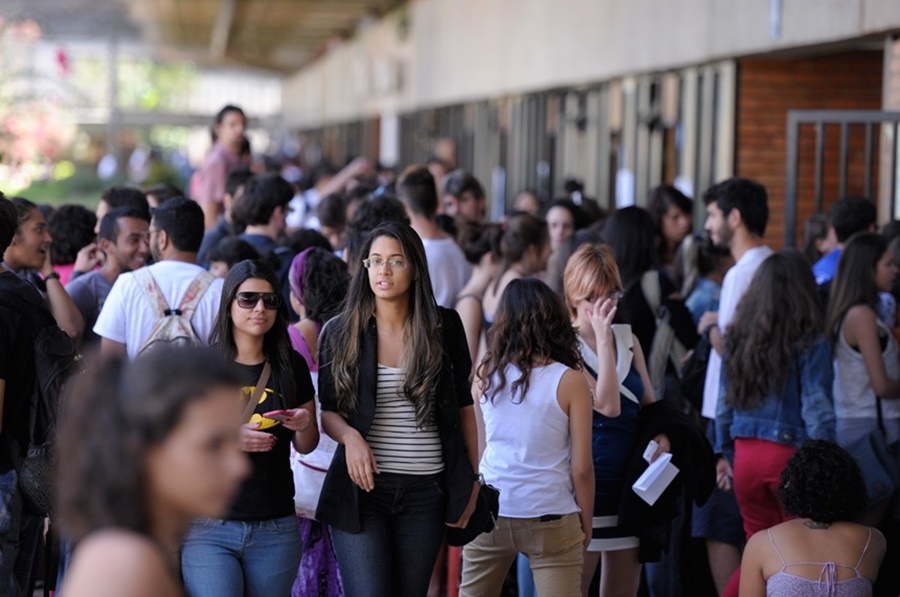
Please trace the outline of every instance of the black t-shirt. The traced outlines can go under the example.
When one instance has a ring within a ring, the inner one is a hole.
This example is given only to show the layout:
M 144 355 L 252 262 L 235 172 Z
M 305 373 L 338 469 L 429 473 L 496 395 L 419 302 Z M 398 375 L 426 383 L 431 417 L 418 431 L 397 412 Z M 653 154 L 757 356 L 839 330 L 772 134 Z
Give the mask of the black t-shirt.
M 275 421 L 262 418 L 263 424 L 259 430 L 276 435 L 277 441 L 272 451 L 248 453 L 252 466 L 252 472 L 242 485 L 238 498 L 231 509 L 227 519 L 249 521 L 271 520 L 291 515 L 295 512 L 293 475 L 290 466 L 290 446 L 294 433 Z M 284 409 L 293 409 L 314 399 L 315 392 L 307 365 L 300 355 L 291 350 L 292 366 L 296 389 L 295 396 L 283 396 L 275 370 L 271 375 L 264 393 L 254 412 L 253 421 L 260 420 L 263 413 Z M 252 366 L 235 363 L 244 384 L 244 400 L 252 395 L 263 368 L 263 364 Z
M 34 345 L 37 334 L 35 323 L 19 312 L 0 301 L 0 376 L 5 382 L 2 429 L 4 435 L 8 434 L 23 446 L 27 443 L 27 435 L 29 412 L 29 400 L 35 385 Z M 5 271 L 0 274 L 0 296 L 15 294 L 25 298 L 29 303 L 40 304 L 43 300 L 34 287 L 13 273 Z M 0 441 L 0 471 L 8 470 L 12 465 L 6 441 Z

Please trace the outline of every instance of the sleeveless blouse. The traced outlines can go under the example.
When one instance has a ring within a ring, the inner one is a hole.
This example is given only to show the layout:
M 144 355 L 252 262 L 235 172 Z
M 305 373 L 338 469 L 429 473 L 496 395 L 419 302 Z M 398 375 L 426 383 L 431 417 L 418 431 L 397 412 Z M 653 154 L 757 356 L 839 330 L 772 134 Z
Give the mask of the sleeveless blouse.
M 871 539 L 871 529 L 868 529 L 868 537 L 865 545 L 856 564 L 852 567 L 830 562 L 797 562 L 787 563 L 781 553 L 771 534 L 771 529 L 767 529 L 767 534 L 782 564 L 781 569 L 766 581 L 767 597 L 870 597 L 873 593 L 872 584 L 870 580 L 860 574 L 859 567 L 868 549 Z M 786 570 L 790 567 L 802 565 L 807 566 L 820 566 L 821 570 L 817 581 L 790 574 Z M 837 568 L 846 568 L 854 571 L 857 576 L 843 580 L 837 580 Z

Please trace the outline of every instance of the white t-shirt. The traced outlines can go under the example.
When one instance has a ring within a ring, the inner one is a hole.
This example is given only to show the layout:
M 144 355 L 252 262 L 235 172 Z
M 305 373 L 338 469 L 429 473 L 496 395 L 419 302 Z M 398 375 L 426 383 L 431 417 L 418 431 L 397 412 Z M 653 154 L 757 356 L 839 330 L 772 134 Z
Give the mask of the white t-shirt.
M 156 310 L 137 283 L 133 273 L 129 272 L 119 276 L 106 299 L 93 330 L 100 337 L 125 344 L 129 360 L 133 360 L 150 334 L 157 321 Z M 163 261 L 148 266 L 169 306 L 173 308 L 180 304 L 189 287 L 198 274 L 204 270 L 198 265 L 173 261 Z M 215 279 L 200 300 L 191 320 L 195 331 L 200 340 L 207 343 L 217 317 L 222 293 L 222 279 Z
M 455 307 L 457 297 L 468 281 L 472 271 L 471 265 L 467 261 L 462 250 L 452 238 L 436 239 L 426 239 L 422 239 L 425 251 L 434 294 L 436 301 L 440 306 L 451 309 Z
M 758 268 L 773 252 L 769 247 L 763 245 L 749 250 L 732 266 L 726 274 L 723 283 L 720 298 L 718 316 L 718 328 L 723 336 L 734 315 L 739 302 L 748 288 Z M 718 401 L 721 389 L 720 385 L 722 359 L 715 349 L 711 349 L 705 380 L 702 410 L 702 416 L 711 419 L 715 419 Z

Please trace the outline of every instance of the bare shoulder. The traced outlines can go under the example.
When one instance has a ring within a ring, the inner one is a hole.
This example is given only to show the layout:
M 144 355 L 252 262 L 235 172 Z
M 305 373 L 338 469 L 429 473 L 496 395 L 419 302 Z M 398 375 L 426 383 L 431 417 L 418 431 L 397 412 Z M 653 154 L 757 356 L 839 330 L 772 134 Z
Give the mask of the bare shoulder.
M 855 326 L 862 325 L 874 325 L 876 320 L 876 313 L 870 306 L 863 304 L 855 305 L 848 310 L 843 321 L 847 325 Z
M 557 396 L 561 406 L 566 410 L 573 403 L 573 399 L 577 399 L 582 397 L 587 398 L 589 395 L 589 388 L 584 375 L 580 372 L 571 368 L 567 368 L 560 380 L 557 390 Z
M 159 546 L 139 534 L 123 530 L 109 530 L 95 533 L 85 539 L 78 545 L 64 584 L 64 594 L 71 597 L 104 597 L 108 596 L 141 597 L 161 596 L 174 597 L 183 595 L 166 563 Z

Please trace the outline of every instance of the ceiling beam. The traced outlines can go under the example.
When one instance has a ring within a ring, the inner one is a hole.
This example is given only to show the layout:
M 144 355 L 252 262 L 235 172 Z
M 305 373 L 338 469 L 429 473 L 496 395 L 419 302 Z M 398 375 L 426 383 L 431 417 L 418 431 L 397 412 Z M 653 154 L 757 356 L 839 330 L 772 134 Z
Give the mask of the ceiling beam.
M 214 59 L 220 59 L 224 57 L 226 53 L 236 10 L 237 0 L 222 0 L 221 6 L 216 18 L 212 31 L 209 50 L 210 56 Z

